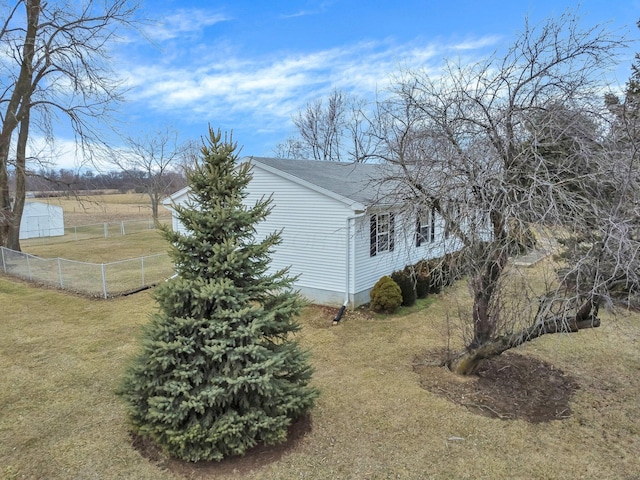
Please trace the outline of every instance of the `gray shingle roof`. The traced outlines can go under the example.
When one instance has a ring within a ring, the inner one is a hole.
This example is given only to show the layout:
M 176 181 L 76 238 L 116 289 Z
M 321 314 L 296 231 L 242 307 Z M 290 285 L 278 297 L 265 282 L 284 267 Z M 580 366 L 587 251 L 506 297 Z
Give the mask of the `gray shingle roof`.
M 266 166 L 272 170 L 307 183 L 348 200 L 367 206 L 385 203 L 385 194 L 390 193 L 391 188 L 380 181 L 388 175 L 390 166 L 382 164 L 370 164 L 288 159 L 259 157 L 248 157 L 242 160 L 249 161 Z

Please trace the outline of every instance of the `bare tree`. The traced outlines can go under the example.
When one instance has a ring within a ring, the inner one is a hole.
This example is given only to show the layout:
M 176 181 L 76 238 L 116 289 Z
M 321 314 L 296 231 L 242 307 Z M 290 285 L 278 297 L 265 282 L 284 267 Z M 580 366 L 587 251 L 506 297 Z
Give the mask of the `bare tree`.
M 195 167 L 200 157 L 203 144 L 202 145 L 202 140 L 198 141 L 193 139 L 189 139 L 183 143 L 181 148 L 182 152 L 182 158 L 180 162 L 180 169 L 185 175 Z
M 158 224 L 159 207 L 161 200 L 186 184 L 183 172 L 185 159 L 188 152 L 192 152 L 193 146 L 189 147 L 189 144 L 181 145 L 178 139 L 178 132 L 168 126 L 163 130 L 145 134 L 138 138 L 130 137 L 125 138 L 126 148 L 114 160 L 118 167 L 133 180 L 136 186 L 141 188 L 149 197 L 151 204 L 153 221 Z
M 91 0 L 80 2 L 42 2 L 38 0 L 17 0 L 11 5 L 2 4 L 3 18 L 0 28 L 0 70 L 0 120 L 2 124 L 0 132 L 0 245 L 20 250 L 19 232 L 25 197 L 27 148 L 33 127 L 37 128 L 49 141 L 53 138 L 53 126 L 60 116 L 68 119 L 80 143 L 88 144 L 98 137 L 94 128 L 94 121 L 106 118 L 110 104 L 120 100 L 119 84 L 108 60 L 108 47 L 116 35 L 117 27 L 130 24 L 138 4 L 125 0 L 116 0 L 104 3 Z M 15 170 L 16 181 L 15 194 L 12 200 L 8 182 L 9 170 Z
M 455 240 L 448 239 L 447 249 L 457 250 L 458 267 L 468 272 L 472 304 L 468 313 L 472 329 L 464 350 L 448 358 L 449 367 L 461 374 L 474 373 L 483 360 L 548 333 L 571 332 L 599 325 L 598 308 L 610 302 L 611 290 L 621 278 L 636 275 L 640 245 L 632 233 L 637 223 L 636 200 L 640 185 L 636 165 L 637 155 L 619 151 L 613 142 L 605 142 L 607 126 L 602 104 L 602 71 L 612 64 L 624 41 L 601 28 L 581 29 L 575 16 L 567 14 L 536 27 L 528 25 L 504 55 L 495 54 L 471 66 L 448 61 L 441 75 L 434 77 L 423 71 L 403 71 L 391 96 L 380 104 L 375 129 L 385 148 L 377 150 L 380 156 L 395 167 L 385 181 L 395 183 L 400 202 L 416 210 L 434 210 L 442 217 Z M 532 281 L 510 259 L 521 232 L 535 230 L 539 243 L 560 238 L 564 244 L 562 263 L 554 266 L 553 274 Z
M 340 90 L 336 89 L 325 100 L 321 99 L 308 103 L 304 111 L 300 111 L 292 119 L 300 136 L 290 138 L 284 143 L 279 145 L 276 154 L 284 158 L 307 157 L 314 160 L 362 162 L 371 157 L 375 147 L 372 143 L 373 137 L 369 133 L 370 124 L 366 109 L 366 102 Z
M 274 154 L 277 158 L 300 159 L 305 158 L 307 154 L 307 150 L 303 142 L 298 138 L 291 136 L 284 141 L 280 143 L 278 143 L 274 150 Z

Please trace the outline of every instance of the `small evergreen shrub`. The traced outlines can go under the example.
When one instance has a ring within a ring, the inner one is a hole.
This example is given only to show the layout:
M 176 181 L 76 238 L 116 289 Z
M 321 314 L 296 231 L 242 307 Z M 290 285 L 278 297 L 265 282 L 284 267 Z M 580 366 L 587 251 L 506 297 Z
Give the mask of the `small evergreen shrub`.
M 422 261 L 417 263 L 413 268 L 414 276 L 414 280 L 416 296 L 419 300 L 427 297 L 429 292 L 430 285 L 430 281 L 428 264 Z
M 429 293 L 438 293 L 444 288 L 452 285 L 465 274 L 464 270 L 460 267 L 461 263 L 460 255 L 457 251 L 456 253 L 448 253 L 441 257 L 435 259 L 431 259 L 428 264 L 429 274 Z
M 451 286 L 454 282 L 455 271 L 452 268 L 452 258 L 451 254 L 445 254 L 441 261 L 440 267 L 442 282 L 442 286 L 445 287 Z
M 393 279 L 388 276 L 384 276 L 375 284 L 370 294 L 370 307 L 373 311 L 378 312 L 393 313 L 402 303 L 402 293 L 399 286 Z
M 416 292 L 413 280 L 411 274 L 408 269 L 398 271 L 391 273 L 391 278 L 400 288 L 402 296 L 402 306 L 411 306 L 415 304 L 416 298 Z
M 533 231 L 529 226 L 519 223 L 512 219 L 508 223 L 508 251 L 510 255 L 520 255 L 525 254 L 535 248 L 537 244 L 537 240 Z

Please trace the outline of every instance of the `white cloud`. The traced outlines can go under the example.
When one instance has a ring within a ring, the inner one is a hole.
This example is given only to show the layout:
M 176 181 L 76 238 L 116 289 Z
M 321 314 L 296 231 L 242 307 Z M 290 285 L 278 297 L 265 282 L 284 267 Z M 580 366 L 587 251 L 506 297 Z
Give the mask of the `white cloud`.
M 449 51 L 464 48 L 460 43 L 452 46 L 430 44 L 424 45 L 394 45 L 387 42 L 368 42 L 342 48 L 337 48 L 304 54 L 289 54 L 283 57 L 272 56 L 253 60 L 231 59 L 222 64 L 200 65 L 196 68 L 164 68 L 158 65 L 134 68 L 129 75 L 129 83 L 135 90 L 135 97 L 151 101 L 155 108 L 171 110 L 178 108 L 193 109 L 228 109 L 239 110 L 258 109 L 262 106 L 271 105 L 270 114 L 284 116 L 290 115 L 288 103 L 295 98 L 301 107 L 311 98 L 322 95 L 336 87 L 366 95 L 374 93 L 379 86 L 387 84 L 390 75 L 402 67 L 416 68 L 439 62 L 441 56 Z M 493 37 L 463 44 L 465 49 L 484 47 L 494 42 Z
M 40 135 L 31 135 L 27 149 L 27 167 L 32 170 L 36 170 L 53 168 L 57 169 L 62 168 L 74 170 L 82 167 L 85 163 L 81 150 L 76 147 L 76 141 L 59 137 L 54 140 Z
M 205 28 L 216 24 L 222 22 L 230 20 L 230 18 L 220 13 L 209 12 L 201 9 L 194 9 L 190 10 L 180 10 L 173 14 L 166 16 L 160 21 L 152 25 L 145 29 L 145 34 L 150 38 L 157 41 L 164 41 L 184 36 L 192 36 L 200 32 Z
M 492 46 L 496 44 L 503 38 L 499 36 L 486 36 L 476 39 L 468 39 L 453 45 L 451 49 L 459 51 L 476 50 Z
M 216 48 L 211 48 L 213 58 L 203 55 L 190 65 L 166 64 L 160 61 L 132 67 L 126 74 L 129 87 L 129 104 L 133 109 L 143 108 L 141 115 L 154 117 L 173 124 L 184 130 L 186 124 L 199 125 L 208 122 L 241 131 L 248 137 L 264 133 L 264 137 L 285 138 L 293 127 L 290 117 L 309 102 L 327 96 L 335 88 L 354 94 L 361 98 L 373 100 L 379 92 L 388 88 L 393 75 L 405 70 L 425 68 L 436 73 L 447 55 L 457 55 L 464 45 L 466 56 L 481 53 L 472 51 L 474 45 L 480 50 L 495 43 L 496 37 L 488 37 L 462 43 L 415 43 L 399 44 L 391 40 L 365 42 L 307 53 L 295 52 L 278 52 L 253 58 L 242 57 L 226 49 L 223 56 Z M 252 152 L 261 147 L 251 146 Z
M 288 18 L 292 18 L 314 15 L 320 12 L 317 11 L 303 10 L 302 10 L 294 13 L 281 15 L 281 18 L 288 19 Z
M 116 150 L 115 144 L 110 151 L 103 145 L 91 144 L 79 145 L 75 139 L 57 135 L 54 139 L 38 134 L 30 135 L 27 151 L 27 168 L 34 171 L 53 169 L 64 169 L 78 171 L 86 169 L 107 171 L 113 168 L 113 164 L 110 160 Z
M 298 10 L 293 13 L 285 14 L 280 15 L 280 18 L 284 18 L 284 19 L 300 17 L 306 16 L 315 15 L 325 12 L 335 1 L 325 1 L 318 4 L 315 9 L 309 10 Z

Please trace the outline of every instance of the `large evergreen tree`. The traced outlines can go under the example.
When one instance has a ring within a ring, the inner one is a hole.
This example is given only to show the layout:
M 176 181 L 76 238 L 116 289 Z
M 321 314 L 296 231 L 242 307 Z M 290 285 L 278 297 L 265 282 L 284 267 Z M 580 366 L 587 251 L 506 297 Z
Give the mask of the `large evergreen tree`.
M 165 230 L 178 276 L 155 289 L 154 295 L 159 307 L 144 332 L 142 351 L 131 365 L 124 380 L 122 392 L 128 404 L 134 432 L 150 439 L 170 454 L 189 461 L 218 460 L 231 455 L 240 455 L 256 444 L 273 444 L 285 440 L 289 425 L 312 407 L 318 392 L 309 385 L 312 372 L 307 353 L 288 335 L 301 329 L 295 319 L 303 304 L 299 295 L 291 290 L 292 280 L 285 270 L 269 274 L 270 252 L 279 241 L 279 233 L 274 233 L 261 240 L 256 239 L 255 225 L 270 213 L 270 198 L 248 207 L 243 204 L 251 174 L 248 164 L 237 165 L 236 144 L 211 130 L 201 151 L 202 158 L 188 175 L 192 199 L 186 206 L 175 206 L 178 217 L 187 230 L 186 234 Z

